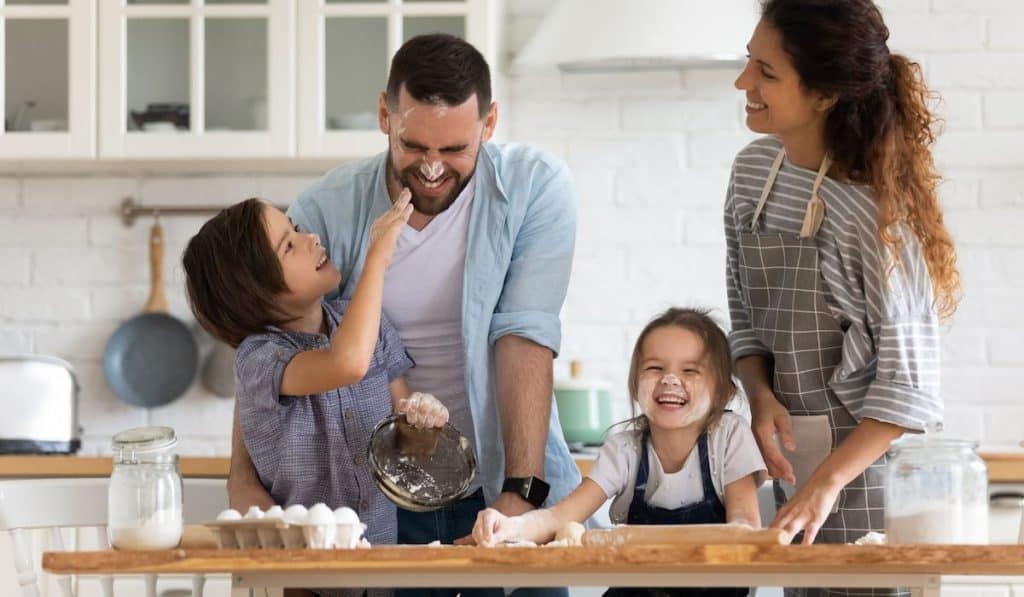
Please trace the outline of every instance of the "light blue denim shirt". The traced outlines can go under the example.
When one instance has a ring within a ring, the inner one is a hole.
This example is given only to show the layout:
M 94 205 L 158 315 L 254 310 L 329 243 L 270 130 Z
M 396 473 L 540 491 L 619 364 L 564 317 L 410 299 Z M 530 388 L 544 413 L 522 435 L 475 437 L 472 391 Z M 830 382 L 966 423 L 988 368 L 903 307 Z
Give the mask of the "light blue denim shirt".
M 533 147 L 515 144 L 499 145 L 486 142 L 481 148 L 476 167 L 476 189 L 471 209 L 462 298 L 462 333 L 466 356 L 466 382 L 475 428 L 475 442 L 486 500 L 491 503 L 501 491 L 505 465 L 496 389 L 494 345 L 497 339 L 512 333 L 551 349 L 557 356 L 561 339 L 559 313 L 567 291 L 575 240 L 575 192 L 571 174 L 562 161 Z M 387 153 L 337 167 L 306 189 L 287 212 L 301 230 L 318 233 L 332 260 L 342 272 L 341 298 L 350 299 L 363 267 L 371 223 L 391 206 L 385 176 Z M 547 504 L 559 502 L 580 483 L 580 474 L 567 449 L 553 400 L 545 456 L 545 479 L 552 485 Z

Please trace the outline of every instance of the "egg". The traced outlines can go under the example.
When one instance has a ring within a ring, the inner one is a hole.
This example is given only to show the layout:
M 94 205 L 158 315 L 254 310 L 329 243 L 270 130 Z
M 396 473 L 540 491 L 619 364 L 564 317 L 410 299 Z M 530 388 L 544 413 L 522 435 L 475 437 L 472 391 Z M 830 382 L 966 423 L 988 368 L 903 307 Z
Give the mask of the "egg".
M 263 514 L 263 518 L 272 519 L 283 519 L 284 510 L 279 505 L 275 505 L 270 508 Z
M 263 511 L 257 506 L 251 506 L 244 516 L 245 519 L 261 519 L 264 515 Z
M 357 524 L 361 521 L 355 511 L 347 507 L 340 507 L 334 511 L 335 520 L 337 524 Z
M 302 524 L 306 522 L 308 510 L 303 504 L 294 504 L 293 505 L 284 510 L 284 516 L 283 514 L 284 521 L 290 524 Z
M 312 525 L 325 524 L 329 524 L 333 525 L 335 522 L 334 512 L 325 504 L 321 503 L 317 503 L 313 507 L 309 509 L 307 516 L 307 523 Z
M 227 509 L 217 514 L 216 520 L 221 521 L 226 521 L 241 520 L 242 516 L 237 510 L 233 509 Z

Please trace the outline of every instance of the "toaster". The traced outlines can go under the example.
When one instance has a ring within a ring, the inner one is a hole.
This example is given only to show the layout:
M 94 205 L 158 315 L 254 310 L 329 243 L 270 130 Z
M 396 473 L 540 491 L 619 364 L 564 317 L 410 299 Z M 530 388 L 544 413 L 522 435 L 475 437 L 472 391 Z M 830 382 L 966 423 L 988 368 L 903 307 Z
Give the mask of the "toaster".
M 78 396 L 79 388 L 73 369 L 69 363 L 58 358 L 39 355 L 0 356 L 0 412 L 5 413 L 0 419 L 0 454 L 76 453 L 80 447 L 80 430 L 78 420 Z

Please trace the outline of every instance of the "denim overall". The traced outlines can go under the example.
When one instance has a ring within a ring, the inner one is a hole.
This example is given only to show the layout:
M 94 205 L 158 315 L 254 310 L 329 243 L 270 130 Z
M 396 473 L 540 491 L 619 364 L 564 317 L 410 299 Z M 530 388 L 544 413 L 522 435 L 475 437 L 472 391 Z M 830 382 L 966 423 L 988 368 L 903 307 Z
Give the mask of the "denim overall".
M 634 495 L 628 511 L 627 523 L 633 525 L 653 524 L 664 525 L 671 524 L 676 525 L 718 523 L 726 523 L 726 511 L 724 505 L 717 495 L 712 482 L 708 454 L 708 440 L 706 431 L 700 435 L 697 444 L 699 454 L 703 495 L 700 501 L 672 509 L 668 509 L 646 504 L 645 495 L 649 471 L 648 456 L 648 448 L 649 432 L 645 432 L 641 447 L 641 457 L 634 488 Z M 748 588 L 611 588 L 605 592 L 604 597 L 747 597 Z

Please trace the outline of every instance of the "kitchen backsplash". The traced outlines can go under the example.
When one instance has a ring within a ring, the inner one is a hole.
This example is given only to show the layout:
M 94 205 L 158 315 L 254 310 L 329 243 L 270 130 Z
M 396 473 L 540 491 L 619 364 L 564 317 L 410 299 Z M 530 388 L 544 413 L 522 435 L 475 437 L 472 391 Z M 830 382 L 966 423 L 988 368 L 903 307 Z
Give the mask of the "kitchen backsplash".
M 532 73 L 504 77 L 499 87 L 501 138 L 538 144 L 566 159 L 576 176 L 579 199 L 579 223 L 576 259 L 564 315 L 563 346 L 556 372 L 563 377 L 570 359 L 583 360 L 585 376 L 611 381 L 622 413 L 628 412 L 624 384 L 633 337 L 654 312 L 670 304 L 707 305 L 726 323 L 721 212 L 732 157 L 752 136 L 743 126 L 742 97 L 731 87 L 735 71 L 696 70 L 680 73 L 562 75 Z M 892 34 L 891 45 L 922 62 L 931 87 L 943 97 L 938 110 L 947 122 L 936 155 L 947 181 L 941 187 L 946 216 L 958 244 L 965 289 L 963 305 L 943 334 L 943 390 L 949 432 L 978 440 L 988 450 L 1015 449 L 1024 437 L 1020 379 L 1024 374 L 1024 233 L 1024 69 L 1024 4 L 1018 0 L 890 0 L 882 3 Z M 182 439 L 181 454 L 224 455 L 229 451 L 232 400 L 209 395 L 198 382 L 181 400 L 149 411 L 121 404 L 106 387 L 101 368 L 102 348 L 119 323 L 142 308 L 148 293 L 147 218 L 126 229 L 116 211 L 128 194 L 147 204 L 221 205 L 254 195 L 287 204 L 315 175 L 194 176 L 54 176 L 0 177 L 0 353 L 34 352 L 62 356 L 74 364 L 82 386 L 80 418 L 85 431 L 85 454 L 107 453 L 110 434 L 126 427 L 147 424 L 171 424 Z M 167 279 L 172 313 L 192 321 L 184 299 L 179 258 L 183 246 L 204 218 L 163 218 L 167 241 Z M 509 55 L 521 46 L 552 4 L 552 0 L 509 1 L 506 37 Z

